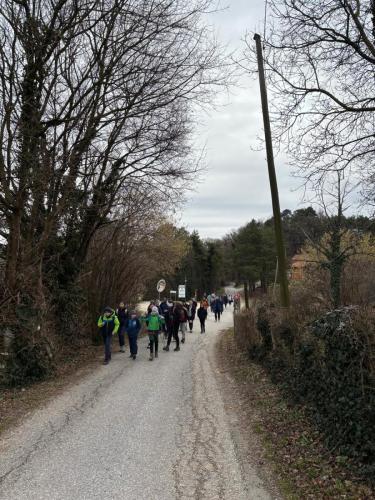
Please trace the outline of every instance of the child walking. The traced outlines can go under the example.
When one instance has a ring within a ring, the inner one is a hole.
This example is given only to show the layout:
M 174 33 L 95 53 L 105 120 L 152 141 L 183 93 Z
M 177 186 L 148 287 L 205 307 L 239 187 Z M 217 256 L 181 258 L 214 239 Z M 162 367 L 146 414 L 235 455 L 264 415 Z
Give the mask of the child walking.
M 102 336 L 105 349 L 105 353 L 104 364 L 107 365 L 111 359 L 111 352 L 112 336 L 117 333 L 120 325 L 120 323 L 113 309 L 107 306 L 98 320 L 98 326 L 100 330 Z
M 203 302 L 202 302 L 197 312 L 198 317 L 200 321 L 201 330 L 201 334 L 205 333 L 205 323 L 207 316 L 207 309 L 204 304 Z
M 148 334 L 150 343 L 150 355 L 149 360 L 153 362 L 154 356 L 154 350 L 155 352 L 155 358 L 158 358 L 158 337 L 164 323 L 164 319 L 159 313 L 158 307 L 153 306 L 150 314 L 145 318 L 143 318 L 147 325 Z
M 141 328 L 141 323 L 137 316 L 136 311 L 132 311 L 130 319 L 127 320 L 126 326 L 126 330 L 128 337 L 129 341 L 130 353 L 130 357 L 135 361 L 137 354 L 138 350 L 138 346 L 137 342 L 139 333 Z

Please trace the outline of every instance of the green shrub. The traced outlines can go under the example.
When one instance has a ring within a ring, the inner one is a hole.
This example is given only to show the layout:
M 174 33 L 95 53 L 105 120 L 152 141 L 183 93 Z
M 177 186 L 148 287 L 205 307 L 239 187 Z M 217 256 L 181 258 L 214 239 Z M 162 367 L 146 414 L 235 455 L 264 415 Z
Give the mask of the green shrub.
M 369 308 L 349 307 L 320 314 L 319 318 L 304 324 L 301 319 L 309 315 L 301 315 L 301 308 L 292 309 L 287 322 L 280 310 L 264 304 L 257 309 L 256 319 L 244 316 L 243 321 L 247 320 L 251 338 L 258 339 L 257 345 L 253 342 L 248 350 L 251 356 L 261 360 L 270 373 L 274 382 L 283 388 L 287 397 L 306 406 L 312 418 L 325 435 L 327 445 L 340 455 L 355 458 L 361 469 L 375 483 L 375 371 L 374 364 L 375 326 L 375 311 Z M 241 330 L 246 330 L 246 326 L 243 322 Z M 258 335 L 253 331 L 255 326 L 258 331 Z M 246 339 L 246 333 L 242 332 L 242 336 Z

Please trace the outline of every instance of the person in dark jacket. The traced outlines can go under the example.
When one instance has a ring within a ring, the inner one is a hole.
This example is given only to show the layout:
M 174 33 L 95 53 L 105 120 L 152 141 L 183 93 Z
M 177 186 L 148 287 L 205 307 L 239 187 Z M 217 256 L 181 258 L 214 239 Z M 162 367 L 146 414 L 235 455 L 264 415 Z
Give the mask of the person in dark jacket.
M 135 361 L 137 354 L 138 350 L 138 346 L 137 342 L 139 333 L 141 329 L 141 323 L 137 315 L 136 311 L 132 311 L 131 315 L 126 324 L 126 331 L 129 339 L 130 357 Z
M 201 334 L 205 333 L 205 322 L 207 318 L 207 309 L 203 303 L 202 302 L 197 312 L 197 315 L 200 321 L 201 330 Z
M 212 312 L 214 312 L 215 316 L 215 321 L 220 321 L 220 318 L 223 311 L 223 304 L 220 298 L 218 297 L 217 296 L 211 306 L 212 308 Z
M 226 308 L 228 304 L 229 300 L 228 302 L 228 298 L 227 294 L 224 294 L 223 298 L 222 299 L 223 303 L 225 307 Z
M 119 337 L 120 352 L 125 352 L 125 341 L 126 325 L 129 318 L 129 314 L 128 309 L 125 305 L 123 301 L 119 305 L 118 309 L 116 310 L 116 314 L 118 318 L 120 324 L 118 337 Z
M 168 329 L 170 322 L 170 317 L 169 319 L 170 313 L 170 304 L 168 304 L 167 298 L 164 298 L 160 304 L 159 309 L 160 315 L 164 317 L 165 322 L 163 326 L 164 337 L 166 338 L 168 335 Z
M 192 300 L 186 305 L 187 311 L 188 321 L 190 333 L 192 332 L 193 328 L 193 324 L 195 319 L 196 313 L 196 302 Z
M 100 332 L 102 336 L 105 349 L 105 353 L 104 364 L 108 364 L 111 359 L 111 353 L 112 335 L 117 333 L 120 325 L 119 321 L 113 309 L 109 307 L 105 307 L 103 314 L 98 318 L 98 325 Z
M 169 352 L 169 347 L 173 336 L 176 342 L 176 347 L 173 351 L 180 351 L 180 344 L 178 332 L 179 332 L 180 325 L 183 320 L 184 316 L 184 312 L 183 307 L 181 302 L 176 302 L 173 307 L 172 311 L 170 314 L 170 323 L 171 327 L 168 332 L 168 336 L 167 345 L 162 349 Z

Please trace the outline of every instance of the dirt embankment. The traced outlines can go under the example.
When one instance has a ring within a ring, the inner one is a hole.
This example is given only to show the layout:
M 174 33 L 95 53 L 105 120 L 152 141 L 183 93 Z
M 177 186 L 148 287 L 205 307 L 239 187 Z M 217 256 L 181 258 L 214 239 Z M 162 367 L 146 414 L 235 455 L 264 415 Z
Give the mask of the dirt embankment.
M 298 407 L 287 402 L 261 366 L 251 361 L 248 356 L 238 350 L 234 341 L 233 330 L 228 330 L 222 335 L 217 345 L 216 354 L 223 395 L 227 411 L 235 420 L 234 431 L 237 435 L 239 450 L 245 460 L 257 467 L 260 475 L 264 477 L 268 484 L 276 483 L 275 498 L 298 499 L 304 498 L 319 499 L 345 499 L 366 500 L 375 499 L 375 492 L 352 473 L 350 463 L 345 458 L 330 452 L 324 445 L 322 436 L 309 421 L 303 407 Z M 276 493 L 279 489 L 281 497 Z

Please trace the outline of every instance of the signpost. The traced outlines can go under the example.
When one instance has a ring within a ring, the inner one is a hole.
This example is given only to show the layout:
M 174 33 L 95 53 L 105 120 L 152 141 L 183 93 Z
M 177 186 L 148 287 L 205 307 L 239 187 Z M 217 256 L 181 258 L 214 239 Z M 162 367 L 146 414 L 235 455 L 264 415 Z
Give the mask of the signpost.
M 157 290 L 159 294 L 159 302 L 160 300 L 160 294 L 165 290 L 166 286 L 166 281 L 164 279 L 160 279 L 157 284 Z
M 179 285 L 178 288 L 178 298 L 182 299 L 186 299 L 186 285 Z

